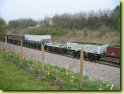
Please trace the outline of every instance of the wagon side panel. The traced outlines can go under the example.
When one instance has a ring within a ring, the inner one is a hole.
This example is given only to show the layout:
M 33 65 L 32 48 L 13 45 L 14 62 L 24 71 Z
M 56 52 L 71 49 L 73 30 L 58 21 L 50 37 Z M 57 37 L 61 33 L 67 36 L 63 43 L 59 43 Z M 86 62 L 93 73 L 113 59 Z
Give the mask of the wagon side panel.
M 120 48 L 116 47 L 107 47 L 106 55 L 112 57 L 119 58 L 120 56 Z

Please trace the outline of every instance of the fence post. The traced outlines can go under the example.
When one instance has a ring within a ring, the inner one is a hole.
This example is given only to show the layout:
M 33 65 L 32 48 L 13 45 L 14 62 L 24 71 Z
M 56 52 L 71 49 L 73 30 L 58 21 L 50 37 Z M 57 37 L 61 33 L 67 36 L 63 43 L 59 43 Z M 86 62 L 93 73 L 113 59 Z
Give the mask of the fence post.
M 23 41 L 21 39 L 21 56 L 23 56 Z
M 80 52 L 80 88 L 82 88 L 83 84 L 83 49 L 81 49 Z
M 7 36 L 5 36 L 5 50 L 7 50 Z
M 42 67 L 43 69 L 44 61 L 44 46 L 43 44 L 41 49 L 42 55 Z

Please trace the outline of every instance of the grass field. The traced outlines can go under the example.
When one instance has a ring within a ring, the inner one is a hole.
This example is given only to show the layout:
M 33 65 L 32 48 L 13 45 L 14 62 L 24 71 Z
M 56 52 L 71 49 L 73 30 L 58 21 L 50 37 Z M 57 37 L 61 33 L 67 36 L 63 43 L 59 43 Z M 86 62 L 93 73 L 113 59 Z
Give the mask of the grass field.
M 0 51 L 0 89 L 3 90 L 110 90 L 111 85 L 108 83 L 104 83 L 99 80 L 93 81 L 86 76 L 84 76 L 83 81 L 83 85 L 84 86 L 80 87 L 80 78 L 79 74 L 77 74 L 66 69 L 55 66 L 47 65 L 45 63 L 44 67 L 41 68 L 41 63 L 39 62 L 34 62 L 30 60 L 29 61 L 26 57 L 22 57 L 13 53 L 7 51 L 1 50 Z M 116 91 L 116 88 L 112 88 L 115 89 Z

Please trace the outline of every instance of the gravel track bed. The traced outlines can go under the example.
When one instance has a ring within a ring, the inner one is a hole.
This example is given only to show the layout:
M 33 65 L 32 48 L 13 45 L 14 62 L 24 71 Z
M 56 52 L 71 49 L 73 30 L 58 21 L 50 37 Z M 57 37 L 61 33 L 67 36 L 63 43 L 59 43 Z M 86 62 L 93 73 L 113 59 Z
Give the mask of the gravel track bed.
M 83 65 L 84 75 L 89 76 L 91 79 L 96 80 L 102 80 L 104 82 L 108 82 L 119 88 L 120 88 L 120 68 L 108 66 L 106 65 L 95 63 L 87 61 L 82 61 L 84 62 Z M 72 58 L 66 57 L 67 56 L 62 56 L 46 52 L 45 53 L 45 63 L 50 64 L 52 65 L 61 67 L 66 68 L 69 66 L 70 66 L 70 70 L 75 71 L 73 72 L 79 73 L 79 68 L 80 60 Z M 23 47 L 23 53 L 27 56 L 33 60 L 37 61 L 41 61 L 42 57 L 41 59 L 41 51 L 36 50 L 28 48 Z M 20 46 L 9 44 L 7 44 L 7 47 L 12 51 L 16 53 L 20 53 Z M 0 42 L 0 48 L 4 47 L 4 42 Z

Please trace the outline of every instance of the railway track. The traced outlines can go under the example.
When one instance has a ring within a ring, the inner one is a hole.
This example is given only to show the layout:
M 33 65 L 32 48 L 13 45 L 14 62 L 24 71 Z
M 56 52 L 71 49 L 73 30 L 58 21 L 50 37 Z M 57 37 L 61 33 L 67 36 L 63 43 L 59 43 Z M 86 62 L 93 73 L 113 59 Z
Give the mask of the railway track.
M 94 60 L 89 60 L 86 58 L 84 58 L 85 61 L 89 61 L 89 62 L 102 64 L 114 67 L 116 67 L 120 68 L 120 63 L 119 62 L 115 62 L 114 60 L 114 62 L 110 60 L 105 59 L 101 59 L 98 61 L 99 60 L 93 61 Z M 45 50 L 45 52 L 51 53 L 64 56 L 76 59 L 80 59 L 75 57 L 74 57 L 71 55 L 64 54 L 60 54 L 53 52 L 52 52 Z M 38 50 L 42 50 L 37 48 L 32 47 L 24 46 L 24 47 L 33 49 Z M 12 45 L 16 45 L 18 44 L 14 44 Z M 11 42 L 10 44 L 12 44 Z M 19 46 L 20 46 L 20 45 L 19 44 Z
M 89 61 L 89 62 L 102 64 L 114 67 L 120 68 L 120 67 L 119 63 L 117 63 L 109 61 L 104 60 L 94 61 L 86 59 L 83 60 L 88 61 Z M 79 61 L 79 58 L 74 58 L 73 56 L 67 55 L 62 55 L 65 56 L 71 58 L 78 59 Z M 57 55 L 61 55 L 62 54 L 59 54 Z M 53 54 L 55 54 L 54 52 Z M 48 52 L 48 51 L 47 50 L 47 52 Z M 50 53 L 50 52 L 49 51 L 49 53 Z
M 95 61 L 89 60 L 85 58 L 84 60 L 87 61 L 94 63 L 97 63 L 110 66 L 120 68 L 120 65 L 118 61 L 118 63 L 111 61 L 103 60 Z M 55 53 L 45 50 L 45 52 L 46 52 L 59 55 L 64 56 L 71 58 L 78 59 L 79 61 L 79 58 L 76 58 L 70 55 L 64 54 L 58 54 L 54 52 Z M 32 48 L 31 49 L 39 50 L 41 49 Z M 29 48 L 28 46 L 27 48 Z
M 120 68 L 120 59 L 118 58 L 106 57 L 104 57 L 100 59 L 100 62 L 104 62 L 102 63 L 108 65 L 118 67 Z
M 107 60 L 107 62 L 104 60 L 99 60 L 101 61 L 97 61 L 97 63 L 107 65 L 115 67 L 120 68 L 120 65 L 117 63 L 108 62 Z

